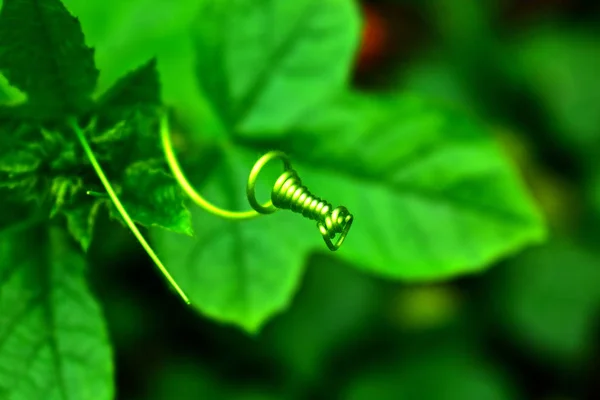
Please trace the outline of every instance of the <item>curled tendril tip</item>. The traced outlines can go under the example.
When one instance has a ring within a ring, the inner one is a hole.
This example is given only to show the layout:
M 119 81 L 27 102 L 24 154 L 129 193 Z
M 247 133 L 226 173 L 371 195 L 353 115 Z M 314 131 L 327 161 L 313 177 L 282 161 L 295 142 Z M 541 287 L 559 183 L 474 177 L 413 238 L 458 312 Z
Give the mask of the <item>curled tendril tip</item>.
M 271 151 L 263 155 L 255 164 L 249 174 L 246 191 L 248 200 L 252 210 L 242 212 L 225 210 L 215 206 L 204 199 L 191 185 L 183 173 L 175 155 L 170 136 L 167 116 L 163 115 L 161 121 L 161 138 L 166 160 L 174 176 L 187 195 L 198 205 L 209 212 L 227 219 L 237 220 L 253 218 L 263 214 L 270 214 L 282 209 L 290 210 L 316 222 L 319 230 L 328 248 L 332 251 L 339 249 L 346 237 L 353 222 L 353 216 L 346 207 L 342 206 L 335 208 L 329 203 L 311 193 L 303 184 L 298 174 L 292 167 L 288 156 L 280 151 Z M 258 177 L 263 167 L 270 161 L 278 159 L 283 162 L 284 170 L 274 184 L 271 194 L 271 199 L 264 204 L 257 202 L 255 190 Z

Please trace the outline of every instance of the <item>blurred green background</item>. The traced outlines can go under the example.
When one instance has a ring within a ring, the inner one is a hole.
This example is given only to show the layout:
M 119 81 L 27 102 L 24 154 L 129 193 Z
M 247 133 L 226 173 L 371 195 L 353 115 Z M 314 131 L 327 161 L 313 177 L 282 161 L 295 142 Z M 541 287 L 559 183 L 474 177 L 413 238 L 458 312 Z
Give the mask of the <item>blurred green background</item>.
M 274 318 L 257 337 L 203 318 L 173 296 L 135 240 L 115 223 L 104 221 L 98 229 L 90 257 L 93 288 L 102 302 L 115 348 L 118 399 L 338 399 L 493 400 L 516 399 L 562 400 L 600 398 L 600 361 L 598 312 L 600 308 L 600 103 L 600 6 L 581 0 L 383 0 L 362 2 L 364 22 L 362 47 L 356 61 L 353 86 L 370 92 L 411 91 L 456 103 L 477 113 L 493 130 L 521 170 L 552 229 L 548 243 L 505 260 L 482 274 L 430 285 L 408 285 L 373 278 L 324 255 L 310 258 L 303 283 L 288 311 Z M 157 54 L 163 83 L 163 98 L 191 128 L 203 117 L 204 104 L 193 83 L 192 49 L 187 32 L 199 0 L 63 0 L 70 10 L 80 18 L 88 43 L 96 47 L 96 61 L 101 73 L 100 92 L 122 75 Z

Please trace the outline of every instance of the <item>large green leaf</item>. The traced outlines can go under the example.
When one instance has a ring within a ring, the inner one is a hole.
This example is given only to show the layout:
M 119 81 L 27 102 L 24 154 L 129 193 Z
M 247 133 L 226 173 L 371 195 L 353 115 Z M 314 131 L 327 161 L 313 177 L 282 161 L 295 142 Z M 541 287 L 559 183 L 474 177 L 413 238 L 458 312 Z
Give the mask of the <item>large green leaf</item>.
M 0 14 L 0 70 L 7 78 L 10 83 L 27 94 L 31 114 L 37 118 L 60 117 L 70 113 L 76 114 L 90 106 L 91 102 L 90 96 L 95 88 L 98 72 L 94 65 L 93 50 L 87 47 L 77 19 L 70 15 L 60 0 L 4 0 Z
M 196 207 L 192 212 L 192 227 L 196 236 L 191 238 L 160 230 L 154 232 L 155 246 L 174 277 L 191 300 L 192 305 L 208 316 L 224 322 L 235 323 L 252 332 L 257 331 L 267 318 L 286 307 L 299 281 L 306 253 L 310 243 L 324 246 L 317 229 L 313 224 L 287 212 L 283 212 L 250 220 L 232 221 L 212 215 Z M 257 158 L 255 154 L 233 147 L 200 190 L 207 199 L 220 207 L 233 210 L 248 210 L 244 189 L 249 167 Z
M 210 0 L 200 6 L 198 20 L 192 28 L 195 46 L 196 73 L 201 89 L 208 99 L 216 118 L 203 118 L 202 132 L 207 134 L 215 132 L 215 126 L 223 127 L 227 136 L 254 136 L 258 133 L 279 137 L 303 114 L 343 88 L 348 78 L 350 63 L 358 41 L 358 14 L 352 0 L 303 0 L 291 2 L 283 0 L 265 1 L 236 0 L 229 2 Z M 238 324 L 255 332 L 266 319 L 286 306 L 298 283 L 302 265 L 310 243 L 310 236 L 301 232 L 310 227 L 310 223 L 288 213 L 249 221 L 227 221 L 197 209 L 192 217 L 196 239 L 184 239 L 165 232 L 156 232 L 156 242 L 167 264 L 190 297 L 192 303 L 204 313 L 219 320 Z M 211 174 L 202 191 L 216 205 L 231 209 L 246 209 L 248 203 L 241 195 L 250 168 L 260 154 L 250 155 L 240 147 L 228 145 L 228 156 Z M 313 244 L 323 245 L 316 228 L 312 228 Z
M 545 230 L 540 217 L 511 166 L 484 128 L 459 112 L 412 97 L 376 100 L 370 97 L 348 96 L 332 107 L 311 116 L 311 122 L 293 131 L 286 140 L 277 140 L 277 146 L 290 154 L 296 169 L 310 190 L 337 205 L 345 205 L 355 214 L 356 220 L 343 247 L 338 251 L 339 256 L 365 269 L 382 275 L 409 280 L 435 280 L 484 269 L 494 260 L 544 238 Z M 157 236 L 157 242 L 175 276 L 190 295 L 192 302 L 209 315 L 254 329 L 267 317 L 284 306 L 296 285 L 302 260 L 309 248 L 327 251 L 317 231 L 300 216 L 287 211 L 248 222 L 227 222 L 200 210 L 195 213 L 193 226 L 198 235 L 195 239 L 187 241 L 164 234 Z M 257 157 L 235 149 L 226 160 L 239 159 L 230 173 L 221 166 L 200 190 L 212 202 L 224 208 L 238 210 L 248 208 L 242 194 L 250 168 Z M 246 143 L 264 150 L 275 147 L 272 143 L 253 143 Z M 275 178 L 264 175 L 260 182 L 273 183 Z
M 259 131 L 278 135 L 305 111 L 319 104 L 332 93 L 342 89 L 348 80 L 349 68 L 356 46 L 359 28 L 358 17 L 353 0 L 236 0 L 225 2 L 218 0 L 208 0 L 200 9 L 198 21 L 194 25 L 194 31 L 198 80 L 226 126 L 236 133 L 252 135 Z
M 113 370 L 111 351 L 101 310 L 87 287 L 85 280 L 85 263 L 81 255 L 74 251 L 62 231 L 54 228 L 41 227 L 37 228 L 4 230 L 0 235 L 0 398 L 14 400 L 49 399 L 107 400 L 113 398 L 114 390 L 112 380 Z
M 198 189 L 215 205 L 230 210 L 248 209 L 243 191 L 250 169 L 260 154 L 276 148 L 288 152 L 305 185 L 335 205 L 346 205 L 357 219 L 339 255 L 364 269 L 391 277 L 416 280 L 440 279 L 483 269 L 496 259 L 544 238 L 546 228 L 513 169 L 483 126 L 458 111 L 417 98 L 408 97 L 381 99 L 357 95 L 344 95 L 332 103 L 333 93 L 343 85 L 356 37 L 356 16 L 351 2 L 342 0 L 285 2 L 279 0 L 253 2 L 241 0 L 228 3 L 209 1 L 201 8 L 204 23 L 194 26 L 198 79 L 230 141 L 219 142 L 226 157 L 211 171 L 191 170 L 191 175 L 209 176 Z M 198 209 L 194 214 L 195 239 L 184 239 L 161 231 L 154 236 L 165 261 L 196 307 L 207 315 L 255 331 L 270 316 L 284 308 L 296 288 L 305 256 L 313 249 L 327 250 L 317 230 L 301 217 L 288 211 L 250 221 L 227 221 Z M 204 134 L 215 132 L 213 122 L 208 118 L 198 130 Z M 277 175 L 260 177 L 269 191 Z M 322 73 L 313 73 L 317 65 Z
M 332 203 L 345 205 L 357 217 L 339 255 L 367 270 L 393 277 L 416 280 L 439 279 L 481 270 L 500 257 L 517 251 L 526 245 L 541 241 L 545 236 L 544 224 L 513 167 L 482 125 L 458 110 L 411 96 L 378 99 L 356 95 L 343 97 L 332 107 L 311 115 L 302 126 L 294 130 L 287 140 L 279 141 L 279 147 L 289 153 L 305 184 L 318 195 L 326 196 Z

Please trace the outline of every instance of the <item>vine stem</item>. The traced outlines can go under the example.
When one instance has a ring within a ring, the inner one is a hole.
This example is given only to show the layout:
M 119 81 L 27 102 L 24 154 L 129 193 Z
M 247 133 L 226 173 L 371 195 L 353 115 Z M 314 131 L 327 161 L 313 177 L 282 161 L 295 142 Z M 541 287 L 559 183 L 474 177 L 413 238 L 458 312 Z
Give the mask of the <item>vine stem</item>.
M 108 180 L 102 168 L 96 158 L 83 132 L 74 118 L 70 118 L 69 123 L 76 134 L 82 146 L 94 169 L 101 181 L 107 193 L 129 228 L 147 253 L 157 266 L 161 272 L 172 286 L 186 303 L 190 305 L 190 300 L 176 282 L 162 263 L 152 248 L 145 239 L 125 209 Z
M 168 117 L 166 113 L 161 116 L 160 125 L 160 131 L 162 144 L 167 162 L 175 178 L 186 194 L 190 197 L 192 201 L 205 210 L 213 214 L 229 220 L 241 220 L 253 218 L 262 215 L 255 210 L 243 211 L 230 211 L 222 209 L 210 203 L 201 196 L 191 185 L 185 176 L 177 160 L 171 141 L 168 122 Z

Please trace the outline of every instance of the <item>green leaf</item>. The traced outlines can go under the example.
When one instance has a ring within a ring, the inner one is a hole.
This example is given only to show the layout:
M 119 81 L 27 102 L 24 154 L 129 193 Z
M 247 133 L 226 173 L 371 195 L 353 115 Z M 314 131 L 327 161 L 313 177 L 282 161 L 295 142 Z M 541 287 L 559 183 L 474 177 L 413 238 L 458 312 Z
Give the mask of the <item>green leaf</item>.
M 0 161 L 0 186 L 12 189 L 10 193 L 11 197 L 23 202 L 34 201 L 39 204 L 49 201 L 52 216 L 60 209 L 80 187 L 82 178 L 80 164 L 82 160 L 74 142 L 66 139 L 60 132 L 47 130 L 31 123 L 19 121 L 11 121 L 7 126 L 6 131 L 11 133 L 3 136 L 1 140 Z
M 13 86 L 9 83 L 5 76 L 0 74 L 0 104 L 5 105 L 16 105 L 22 103 L 26 100 L 26 95 Z M 2 5 L 2 1 L 0 1 L 0 9 Z
M 357 218 L 338 256 L 364 269 L 385 276 L 410 280 L 438 280 L 484 269 L 497 259 L 545 238 L 544 225 L 513 168 L 483 127 L 459 112 L 412 97 L 381 99 L 349 95 L 321 112 L 312 113 L 303 127 L 293 130 L 285 140 L 263 142 L 249 141 L 245 144 L 261 150 L 251 153 L 236 147 L 227 151 L 226 163 L 236 167 L 220 166 L 199 189 L 208 200 L 224 209 L 241 210 L 248 208 L 243 192 L 251 166 L 265 150 L 276 148 L 289 152 L 294 167 L 310 190 L 334 204 L 347 206 Z M 254 332 L 269 317 L 284 308 L 297 285 L 303 260 L 310 249 L 327 251 L 314 223 L 288 211 L 246 222 L 228 222 L 197 209 L 193 214 L 193 226 L 198 238 L 185 241 L 166 233 L 156 233 L 155 238 L 159 252 L 196 307 L 213 318 L 238 324 Z M 268 193 L 280 171 L 278 164 L 271 173 L 261 175 L 262 193 Z
M 63 232 L 57 229 L 38 228 L 0 232 L 0 328 L 0 394 L 6 394 L 10 400 L 49 399 L 81 399 L 108 400 L 113 398 L 113 369 L 110 345 L 101 310 L 87 287 L 85 280 L 85 263 L 82 257 L 71 248 Z
M 104 94 L 98 100 L 97 111 L 102 119 L 108 119 L 110 124 L 115 124 L 124 119 L 128 118 L 129 114 L 134 111 L 146 107 L 157 107 L 161 105 L 161 101 L 160 88 L 158 74 L 156 67 L 156 59 L 154 58 L 149 61 L 138 68 L 130 72 L 119 80 Z
M 61 117 L 70 114 L 77 114 L 88 109 L 91 104 L 90 97 L 95 88 L 98 74 L 94 64 L 93 50 L 87 47 L 78 20 L 69 13 L 60 0 L 4 0 L 0 14 L 0 70 L 12 85 L 26 93 L 30 116 L 41 118 Z
M 497 320 L 507 336 L 514 340 L 530 355 L 540 357 L 544 362 L 554 365 L 581 365 L 589 360 L 595 346 L 596 321 L 600 305 L 600 256 L 578 245 L 556 239 L 541 247 L 527 251 L 499 270 L 490 292 L 491 302 L 497 311 Z
M 107 201 L 106 199 L 95 199 L 94 201 L 88 202 L 62 210 L 64 215 L 65 215 L 67 224 L 67 229 L 74 239 L 78 241 L 83 250 L 86 252 L 91 244 L 95 225 L 98 214 L 101 208 Z
M 198 19 L 193 28 L 196 57 L 196 74 L 201 88 L 214 110 L 218 124 L 230 136 L 253 136 L 257 134 L 279 136 L 308 110 L 323 104 L 347 84 L 351 61 L 358 43 L 359 26 L 356 5 L 352 0 L 303 0 L 291 2 L 283 0 L 268 1 L 238 0 L 227 2 L 209 0 L 200 6 Z M 306 254 L 314 244 L 324 245 L 315 224 L 290 213 L 248 221 L 227 221 L 200 210 L 193 210 L 193 225 L 196 239 L 183 238 L 164 232 L 156 232 L 155 237 L 159 252 L 196 307 L 205 314 L 221 321 L 238 324 L 255 333 L 269 317 L 285 308 L 298 283 Z M 248 209 L 243 191 L 250 168 L 260 155 L 228 143 L 225 160 L 216 165 L 201 192 L 219 206 L 230 209 Z M 203 119 L 202 132 L 213 132 L 212 118 Z
M 184 233 L 191 236 L 193 232 L 191 224 L 191 214 L 184 204 L 184 198 L 180 189 L 173 177 L 164 170 L 163 160 L 155 160 L 155 162 L 141 161 L 130 165 L 125 171 L 120 193 L 120 197 L 127 211 L 133 220 L 145 226 L 157 226 L 180 233 Z M 115 208 L 111 206 L 111 215 L 118 220 L 122 218 Z
M 349 67 L 357 46 L 359 31 L 358 14 L 353 0 L 273 0 L 237 0 L 226 2 L 210 0 L 200 7 L 199 18 L 194 27 L 197 69 L 197 77 L 204 92 L 209 97 L 230 133 L 249 135 L 266 132 L 277 136 L 307 110 L 320 104 L 333 93 L 342 90 L 348 80 Z
M 158 133 L 158 121 L 160 110 L 153 108 L 142 110 L 133 108 L 127 112 L 129 118 L 121 121 L 104 131 L 93 124 L 86 131 L 97 157 L 101 161 L 109 179 L 133 220 L 145 226 L 158 226 L 188 235 L 192 235 L 191 217 L 186 207 L 184 194 L 168 169 L 160 145 L 160 139 Z M 121 222 L 121 216 L 111 203 L 110 214 Z
M 46 212 L 51 218 L 63 213 L 67 218 L 68 229 L 85 251 L 89 246 L 94 223 L 92 216 L 97 216 L 97 205 L 93 204 L 95 200 L 84 194 L 89 188 L 85 183 L 95 178 L 75 142 L 59 132 L 42 129 L 26 123 L 21 123 L 11 127 L 11 134 L 4 138 L 0 160 L 0 186 L 11 190 L 4 196 L 20 203 L 32 202 Z
M 98 159 L 102 164 L 108 177 L 122 197 L 135 221 L 146 226 L 158 226 L 188 235 L 192 234 L 190 215 L 185 206 L 183 193 L 171 175 L 165 162 L 158 132 L 158 119 L 161 114 L 159 86 L 154 61 L 150 61 L 121 80 L 102 99 L 95 111 L 101 114 L 93 118 L 84 131 Z M 63 212 L 67 219 L 68 230 L 86 251 L 91 243 L 94 223 L 101 203 L 108 203 L 107 199 L 90 198 L 85 192 L 103 190 L 90 163 L 76 141 L 72 132 L 65 132 L 58 129 L 50 130 L 24 122 L 7 120 L 6 130 L 12 133 L 2 137 L 0 156 L 0 187 L 12 189 L 11 196 L 21 201 L 34 201 L 48 206 L 51 218 Z M 111 204 L 112 215 L 118 215 Z
M 275 148 L 288 152 L 297 171 L 313 193 L 337 205 L 346 205 L 357 218 L 339 255 L 362 268 L 385 276 L 416 280 L 435 280 L 480 270 L 499 258 L 545 238 L 545 226 L 514 170 L 483 127 L 458 112 L 415 98 L 383 99 L 349 95 L 329 105 L 333 95 L 344 86 L 357 35 L 356 11 L 351 1 L 339 0 L 286 2 L 242 0 L 226 3 L 208 0 L 201 8 L 202 23 L 194 25 L 198 80 L 232 142 L 221 143 L 225 156 L 206 180 L 195 181 L 200 192 L 212 203 L 227 210 L 243 210 L 248 208 L 243 192 L 249 171 L 260 155 Z M 163 231 L 154 235 L 159 252 L 194 304 L 203 313 L 221 321 L 235 323 L 254 333 L 271 316 L 285 308 L 297 285 L 305 257 L 313 249 L 327 251 L 314 223 L 287 211 L 249 221 L 226 221 L 198 209 L 193 212 L 193 226 L 198 238 L 185 240 Z M 277 165 L 277 174 L 261 176 L 267 194 L 281 171 Z M 198 131 L 213 132 L 208 119 Z M 202 175 L 202 171 L 188 171 L 188 175 Z
M 85 130 L 95 154 L 102 165 L 121 200 L 134 221 L 146 227 L 157 226 L 180 233 L 192 235 L 191 217 L 184 203 L 185 197 L 172 176 L 165 162 L 158 132 L 158 119 L 161 115 L 159 82 L 156 67 L 156 61 L 153 59 L 122 78 L 99 99 L 96 109 L 97 116 Z M 89 245 L 93 228 L 93 218 L 97 213 L 98 202 L 87 201 L 85 207 L 75 207 L 67 213 L 69 228 L 86 250 Z M 122 218 L 111 202 L 108 211 L 117 220 L 123 222 Z
M 599 34 L 596 29 L 580 29 L 560 30 L 544 28 L 536 28 L 513 40 L 510 49 L 510 56 L 505 57 L 509 62 L 506 66 L 516 79 L 516 84 L 532 93 L 534 100 L 542 106 L 547 113 L 545 117 L 551 132 L 556 132 L 566 145 L 595 159 L 596 155 L 595 149 L 600 145 L 600 135 L 598 129 L 600 125 L 600 83 L 597 77 L 597 72 L 600 68 L 600 44 L 597 39 Z
M 311 191 L 337 205 L 345 205 L 356 219 L 339 255 L 366 270 L 387 276 L 412 280 L 434 280 L 482 270 L 499 258 L 545 238 L 545 228 L 540 215 L 525 190 L 514 168 L 483 126 L 459 111 L 415 97 L 405 96 L 378 98 L 356 95 L 344 97 L 329 109 L 313 113 L 277 147 L 289 153 L 296 169 Z
M 195 234 L 194 238 L 184 237 L 161 230 L 153 232 L 154 243 L 159 255 L 175 279 L 190 298 L 192 305 L 208 316 L 220 321 L 237 324 L 251 332 L 256 332 L 268 318 L 286 307 L 301 277 L 304 260 L 311 243 L 317 243 L 324 246 L 315 224 L 290 213 L 284 212 L 249 220 L 237 221 L 226 220 L 196 207 L 192 210 L 192 224 Z M 257 155 L 234 147 L 222 161 L 217 164 L 214 172 L 201 188 L 202 194 L 210 201 L 224 208 L 234 210 L 247 210 L 248 206 L 244 190 L 249 168 L 257 160 Z M 261 185 L 257 190 L 268 193 L 267 189 Z
M 435 55 L 437 48 L 425 54 L 420 58 L 413 61 L 404 68 L 398 71 L 397 86 L 397 90 L 404 92 L 417 93 L 429 98 L 454 104 L 460 104 L 474 111 L 480 112 L 483 106 L 480 102 L 475 100 L 464 75 L 473 76 L 461 69 L 462 65 L 453 64 L 440 55 Z
M 106 160 L 110 162 L 113 169 L 123 170 L 128 164 L 139 161 L 164 157 L 158 132 L 158 120 L 162 112 L 160 98 L 159 80 L 156 68 L 156 61 L 153 59 L 123 77 L 99 99 L 95 110 L 96 116 L 86 131 L 94 150 L 100 160 Z

